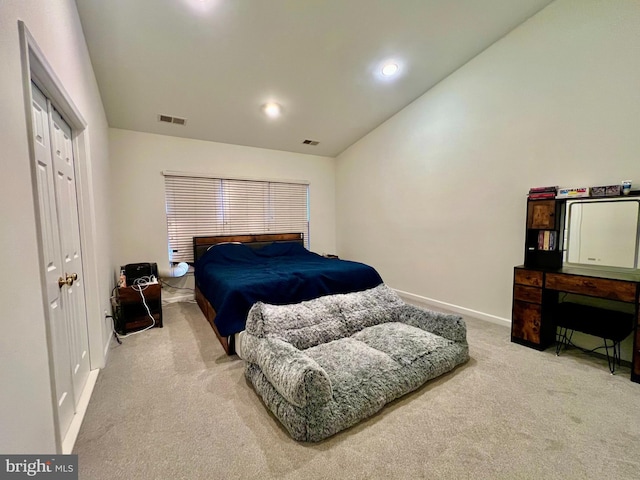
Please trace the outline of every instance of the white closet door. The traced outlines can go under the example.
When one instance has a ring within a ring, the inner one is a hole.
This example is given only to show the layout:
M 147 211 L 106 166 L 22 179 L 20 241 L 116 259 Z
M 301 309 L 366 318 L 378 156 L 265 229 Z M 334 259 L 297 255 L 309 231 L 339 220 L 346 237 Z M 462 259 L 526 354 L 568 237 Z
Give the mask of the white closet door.
M 71 129 L 55 109 L 51 109 L 51 137 L 56 183 L 55 187 L 63 267 L 66 274 L 72 275 L 73 283 L 62 290 L 64 311 L 67 318 L 68 333 L 73 384 L 76 404 L 88 378 L 90 368 L 88 346 L 88 338 L 81 253 L 73 150 L 72 146 Z
M 56 174 L 53 162 L 50 137 L 48 106 L 47 98 L 32 84 L 32 107 L 36 169 L 36 177 L 40 225 L 43 248 L 43 267 L 46 280 L 46 296 L 51 339 L 51 360 L 54 366 L 55 390 L 58 413 L 58 420 L 62 437 L 66 433 L 75 413 L 75 403 L 72 378 L 67 319 L 63 304 L 63 294 L 67 284 L 59 285 L 59 280 L 65 280 L 65 275 L 60 246 L 60 235 L 56 207 L 55 180 Z

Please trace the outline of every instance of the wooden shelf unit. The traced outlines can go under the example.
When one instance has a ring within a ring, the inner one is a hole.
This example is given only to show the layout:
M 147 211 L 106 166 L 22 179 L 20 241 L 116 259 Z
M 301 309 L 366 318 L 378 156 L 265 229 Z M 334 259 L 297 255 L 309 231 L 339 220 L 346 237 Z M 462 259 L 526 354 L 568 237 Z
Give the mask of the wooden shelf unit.
M 567 266 L 563 265 L 566 199 L 527 199 L 527 208 L 524 265 L 514 267 L 511 341 L 539 350 L 544 350 L 556 341 L 556 331 L 558 326 L 620 342 L 631 331 L 633 338 L 631 380 L 640 383 L 640 274 L 635 272 L 608 271 L 583 267 Z M 633 306 L 628 313 L 576 304 L 569 302 L 561 303 L 570 294 L 620 302 Z
M 536 200 L 528 199 L 527 204 L 527 218 L 525 244 L 525 267 L 561 268 L 563 263 L 564 224 L 565 220 L 565 199 Z M 541 246 L 541 239 L 546 236 L 554 244 L 546 249 L 543 242 Z

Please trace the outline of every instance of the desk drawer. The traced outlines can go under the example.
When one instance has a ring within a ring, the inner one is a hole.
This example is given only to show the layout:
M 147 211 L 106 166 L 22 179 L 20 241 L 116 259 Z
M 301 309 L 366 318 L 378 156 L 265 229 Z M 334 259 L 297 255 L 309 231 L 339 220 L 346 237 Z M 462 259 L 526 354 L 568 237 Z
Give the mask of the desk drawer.
M 528 342 L 537 345 L 541 345 L 541 305 L 534 304 L 515 300 L 513 303 L 512 322 L 512 339 L 516 339 Z
M 516 269 L 514 276 L 514 282 L 517 284 L 533 286 L 538 287 L 542 287 L 543 281 L 543 273 L 540 271 L 529 270 L 523 269 Z
M 540 304 L 542 301 L 542 289 L 535 287 L 520 285 L 514 285 L 514 299 L 529 302 Z
M 606 279 L 584 276 L 559 274 L 555 273 L 547 273 L 544 287 L 548 289 L 592 296 L 625 302 L 635 302 L 635 294 L 636 284 L 632 282 Z

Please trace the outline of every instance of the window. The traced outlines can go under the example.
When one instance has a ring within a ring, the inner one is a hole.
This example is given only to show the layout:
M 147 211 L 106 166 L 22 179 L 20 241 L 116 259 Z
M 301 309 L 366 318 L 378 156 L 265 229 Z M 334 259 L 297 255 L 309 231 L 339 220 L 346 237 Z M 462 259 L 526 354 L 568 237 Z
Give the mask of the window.
M 169 256 L 171 262 L 193 262 L 193 236 L 216 235 L 304 232 L 305 247 L 309 248 L 308 184 L 204 177 L 185 174 L 165 173 L 165 187 Z

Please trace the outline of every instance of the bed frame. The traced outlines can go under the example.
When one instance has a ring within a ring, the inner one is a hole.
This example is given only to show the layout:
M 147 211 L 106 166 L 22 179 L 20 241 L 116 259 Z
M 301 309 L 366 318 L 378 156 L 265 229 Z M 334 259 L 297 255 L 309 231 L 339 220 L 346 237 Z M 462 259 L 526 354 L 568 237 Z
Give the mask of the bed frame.
M 244 243 L 253 248 L 258 248 L 274 242 L 297 242 L 304 245 L 304 235 L 301 233 L 279 233 L 275 234 L 259 234 L 212 236 L 205 236 L 193 237 L 194 264 L 211 246 L 221 243 L 236 242 Z M 215 310 L 199 289 L 196 283 L 195 290 L 195 297 L 197 302 L 205 317 L 213 329 L 218 339 L 228 356 L 235 353 L 235 347 L 234 336 L 225 337 L 221 336 L 214 322 L 216 314 Z

